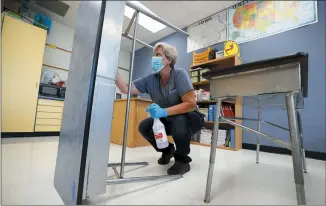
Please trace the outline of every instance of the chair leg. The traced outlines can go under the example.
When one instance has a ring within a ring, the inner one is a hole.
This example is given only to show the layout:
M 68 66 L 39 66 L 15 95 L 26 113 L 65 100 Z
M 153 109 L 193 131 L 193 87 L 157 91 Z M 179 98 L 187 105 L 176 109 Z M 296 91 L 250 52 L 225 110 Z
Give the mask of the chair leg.
M 305 191 L 304 184 L 304 179 L 302 167 L 302 161 L 300 143 L 300 138 L 298 125 L 298 121 L 296 113 L 294 97 L 294 94 L 288 94 L 286 97 L 287 112 L 288 116 L 288 120 L 290 132 L 291 145 L 292 155 L 294 173 L 294 177 L 296 188 L 297 201 L 298 205 L 306 205 Z
M 303 170 L 306 174 L 307 172 L 307 166 L 305 152 L 303 145 L 303 137 L 302 126 L 301 113 L 300 109 L 296 109 L 296 113 L 298 122 L 299 136 L 300 136 L 299 141 L 300 143 L 301 153 L 303 164 Z
M 211 191 L 212 183 L 214 168 L 216 152 L 217 142 L 219 127 L 219 123 L 221 107 L 222 100 L 220 99 L 218 99 L 216 105 L 216 110 L 214 126 L 212 138 L 211 146 L 209 163 L 209 167 L 208 171 L 206 187 L 204 203 L 209 203 L 211 199 Z

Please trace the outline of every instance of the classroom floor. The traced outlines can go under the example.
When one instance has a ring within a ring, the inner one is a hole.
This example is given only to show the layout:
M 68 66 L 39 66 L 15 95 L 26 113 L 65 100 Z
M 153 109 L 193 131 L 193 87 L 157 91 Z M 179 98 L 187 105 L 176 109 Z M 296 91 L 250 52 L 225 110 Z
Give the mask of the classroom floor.
M 255 164 L 255 151 L 243 150 L 236 152 L 218 149 L 217 151 L 212 193 L 212 200 L 210 205 L 220 205 L 229 204 L 246 205 L 261 204 L 296 205 L 296 197 L 291 156 L 266 153 L 261 152 L 261 164 Z M 58 137 L 51 137 L 39 138 L 18 138 L 2 139 L 2 205 L 31 204 L 35 205 L 42 204 L 56 205 L 63 204 L 53 185 L 53 181 L 58 141 Z M 208 164 L 209 148 L 196 145 L 191 145 L 193 162 L 191 164 L 192 170 L 180 180 L 133 183 L 107 186 L 107 193 L 87 201 L 91 204 L 110 205 L 123 204 L 158 204 L 162 205 L 173 204 L 183 205 L 188 204 L 203 204 Z M 308 173 L 304 175 L 307 201 L 308 205 L 325 205 L 325 161 L 307 159 Z M 161 166 L 156 163 L 158 155 L 151 147 L 134 148 L 127 148 L 127 161 L 148 161 L 151 165 L 144 167 L 126 167 L 125 177 L 164 174 L 169 166 Z M 111 145 L 110 156 L 110 162 L 119 162 L 121 153 L 121 146 Z M 109 168 L 108 176 L 113 177 L 113 171 Z

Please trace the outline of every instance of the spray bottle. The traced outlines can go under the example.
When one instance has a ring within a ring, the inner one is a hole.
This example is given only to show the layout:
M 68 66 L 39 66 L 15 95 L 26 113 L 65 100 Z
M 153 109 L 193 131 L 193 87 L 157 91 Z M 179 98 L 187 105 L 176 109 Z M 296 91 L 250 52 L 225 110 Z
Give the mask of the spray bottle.
M 169 146 L 168 138 L 167 137 L 165 127 L 163 123 L 158 119 L 154 118 L 154 121 L 152 129 L 153 129 L 154 134 L 157 146 L 159 149 L 163 149 Z

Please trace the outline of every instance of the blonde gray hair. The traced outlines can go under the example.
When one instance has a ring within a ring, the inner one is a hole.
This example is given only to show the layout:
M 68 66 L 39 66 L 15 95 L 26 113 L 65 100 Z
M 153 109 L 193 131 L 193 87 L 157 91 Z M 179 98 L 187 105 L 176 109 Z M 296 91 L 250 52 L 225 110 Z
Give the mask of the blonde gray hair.
M 153 51 L 155 51 L 158 47 L 162 48 L 164 55 L 171 61 L 171 65 L 169 66 L 174 66 L 176 62 L 177 58 L 177 51 L 176 47 L 173 46 L 166 43 L 160 42 L 158 43 L 154 46 Z

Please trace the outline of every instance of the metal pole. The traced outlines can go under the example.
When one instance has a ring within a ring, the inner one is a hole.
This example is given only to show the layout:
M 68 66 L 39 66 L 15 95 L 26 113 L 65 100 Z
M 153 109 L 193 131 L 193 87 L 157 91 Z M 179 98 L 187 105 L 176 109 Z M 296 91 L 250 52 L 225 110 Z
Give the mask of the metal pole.
M 294 94 L 293 93 L 286 95 L 286 101 L 288 117 L 288 121 L 290 130 L 290 135 L 292 151 L 292 156 L 294 173 L 294 177 L 296 186 L 296 190 L 297 200 L 298 205 L 306 205 L 305 191 L 304 186 L 304 180 L 302 168 L 302 159 L 300 149 L 299 139 L 299 135 L 298 122 L 296 113 L 295 108 Z
M 291 146 L 290 143 L 284 141 L 279 139 L 263 133 L 257 131 L 253 129 L 247 127 L 235 122 L 229 120 L 224 118 L 225 117 L 221 117 L 223 121 L 224 121 L 232 125 L 240 127 L 249 132 L 252 132 L 260 135 L 261 136 L 262 136 L 279 145 L 288 149 L 291 150 Z
M 135 47 L 136 40 L 137 36 L 137 32 L 138 22 L 139 12 L 137 12 L 136 15 L 135 20 L 134 33 L 134 37 L 132 45 L 131 65 L 129 74 L 129 78 L 128 91 L 126 108 L 125 121 L 124 130 L 123 143 L 121 161 L 120 174 L 120 178 L 123 178 L 124 172 L 125 161 L 126 149 L 127 140 L 128 130 L 129 115 L 130 105 L 131 90 L 132 82 L 133 71 L 134 67 Z
M 150 45 L 138 39 L 136 39 L 136 41 L 144 46 L 148 47 L 148 48 L 152 49 L 154 48 Z M 123 33 L 122 32 L 122 36 L 131 40 L 132 40 L 134 39 L 135 38 L 129 35 L 127 35 Z
M 257 128 L 258 132 L 261 132 L 261 113 L 260 102 L 258 99 L 258 117 Z M 257 135 L 257 140 L 256 155 L 256 162 L 257 164 L 259 163 L 259 159 L 260 143 L 260 135 Z
M 139 166 L 137 165 L 143 166 L 147 166 L 148 164 L 148 162 L 132 162 L 130 163 L 125 163 L 124 166 Z M 109 162 L 108 167 L 117 167 L 121 166 L 121 163 L 110 163 Z
M 190 35 L 186 32 L 182 30 L 168 22 L 162 19 L 158 16 L 149 12 L 138 6 L 128 1 L 127 0 L 126 5 L 144 14 L 149 17 L 150 17 L 155 20 L 165 25 L 166 26 L 171 28 L 174 29 L 174 30 L 184 34 L 187 36 L 189 36 Z
M 127 27 L 125 32 L 123 33 L 126 35 L 128 35 L 132 25 L 136 16 L 136 13 L 138 12 L 135 11 Z
M 242 120 L 255 121 L 259 121 L 258 119 L 251 118 L 247 118 L 233 117 L 223 117 L 224 119 L 233 120 Z M 284 130 L 289 131 L 289 129 L 278 125 L 264 120 L 260 120 L 261 124 L 262 123 L 265 123 L 276 127 Z
M 210 195 L 211 191 L 213 174 L 216 154 L 217 140 L 218 136 L 220 115 L 222 100 L 220 99 L 218 99 L 216 103 L 216 110 L 214 126 L 212 138 L 210 154 L 209 165 L 207 180 L 206 187 L 205 197 L 204 201 L 205 203 L 209 203 L 211 199 Z
M 163 175 L 161 176 L 157 176 L 133 177 L 129 178 L 111 179 L 107 179 L 106 182 L 107 185 L 113 184 L 117 184 L 132 183 L 139 182 L 154 181 L 166 179 L 178 179 L 182 177 L 181 175 Z
M 119 178 L 119 173 L 116 168 L 117 167 L 112 167 L 113 170 L 116 176 L 116 178 Z
M 298 126 L 300 138 L 299 139 L 301 152 L 303 164 L 303 170 L 306 174 L 307 172 L 307 166 L 306 162 L 305 151 L 303 145 L 303 135 L 302 128 L 301 113 L 300 109 L 296 109 L 296 113 L 298 122 Z

